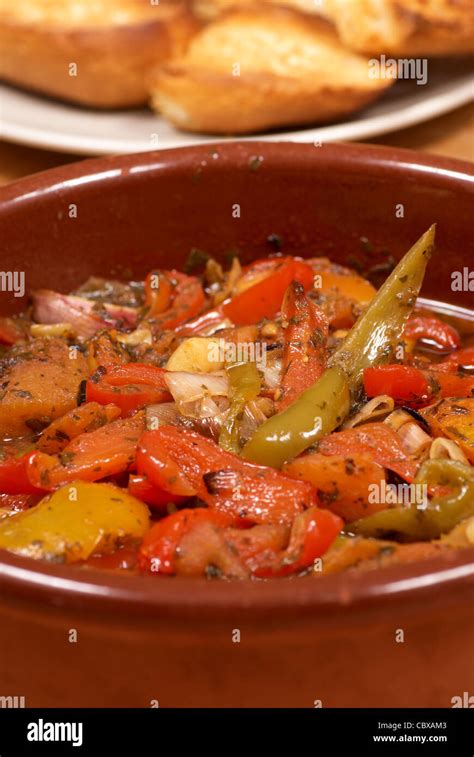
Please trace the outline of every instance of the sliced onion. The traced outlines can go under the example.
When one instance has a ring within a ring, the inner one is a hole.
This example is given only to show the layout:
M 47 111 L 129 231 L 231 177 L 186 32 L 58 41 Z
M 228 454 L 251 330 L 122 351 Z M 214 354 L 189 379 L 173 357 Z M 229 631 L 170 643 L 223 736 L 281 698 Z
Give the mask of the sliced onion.
M 67 338 L 75 336 L 75 332 L 70 323 L 40 324 L 36 323 L 31 325 L 30 330 L 31 336 L 35 338 L 48 338 L 60 337 Z
M 72 295 L 65 295 L 49 290 L 39 290 L 33 293 L 33 319 L 39 323 L 48 324 L 69 323 L 77 335 L 84 338 L 88 338 L 94 335 L 96 331 L 104 327 L 105 323 L 94 311 L 94 303 L 86 299 Z
M 86 339 L 91 337 L 99 330 L 107 327 L 116 326 L 132 327 L 136 325 L 138 314 L 137 309 L 105 303 L 102 307 L 104 314 L 104 318 L 97 309 L 97 304 L 85 298 L 74 295 L 66 295 L 50 290 L 42 289 L 33 293 L 33 319 L 40 324 L 50 324 L 69 323 L 78 336 Z
M 227 376 L 219 374 L 200 374 L 181 371 L 174 371 L 165 374 L 165 382 L 176 403 L 192 402 L 206 397 L 223 396 L 227 396 L 229 387 Z
M 149 430 L 153 430 L 165 425 L 178 425 L 179 421 L 179 412 L 174 402 L 169 402 L 165 403 L 146 406 L 146 428 Z
M 225 278 L 224 272 L 221 264 L 217 262 L 214 258 L 209 258 L 206 264 L 205 273 L 205 279 L 207 284 L 211 286 L 216 285 L 218 286 L 224 282 Z
M 343 426 L 343 428 L 352 428 L 366 422 L 372 421 L 388 415 L 394 410 L 394 399 L 386 395 L 380 395 L 375 397 L 365 404 L 358 413 L 347 421 Z
M 241 442 L 244 443 L 251 437 L 260 424 L 266 421 L 268 417 L 272 414 L 274 407 L 272 400 L 265 398 L 259 398 L 248 402 L 245 406 L 239 432 Z
M 413 421 L 402 425 L 397 432 L 400 437 L 403 447 L 409 455 L 419 455 L 430 447 L 433 439 Z
M 181 337 L 196 336 L 211 336 L 220 330 L 232 327 L 233 323 L 229 319 L 224 317 L 218 309 L 214 309 L 202 314 L 180 326 L 176 330 L 176 335 Z
M 215 417 L 219 416 L 220 412 L 219 406 L 216 403 L 211 397 L 207 396 L 202 399 L 200 407 L 199 416 L 201 418 L 208 418 Z
M 106 321 L 110 324 L 117 326 L 121 325 L 126 328 L 133 328 L 136 326 L 138 319 L 138 310 L 137 308 L 109 303 L 104 303 L 102 307 L 103 307 L 107 315 Z
M 151 345 L 153 342 L 153 336 L 151 330 L 147 328 L 138 328 L 129 333 L 117 333 L 116 339 L 121 343 L 130 346 L 136 346 L 142 344 L 147 344 Z
M 223 289 L 214 295 L 214 305 L 216 306 L 224 302 L 227 298 L 231 296 L 236 285 L 242 274 L 242 271 L 239 259 L 235 256 L 232 261 L 231 269 L 226 275 L 225 283 Z
M 174 402 L 151 405 L 146 408 L 146 429 L 152 430 L 169 425 L 183 427 L 197 432 L 206 437 L 218 440 L 224 416 L 218 404 L 214 402 L 214 407 L 217 408 L 217 415 L 202 417 L 197 417 L 184 415 L 179 412 L 178 408 Z
M 210 438 L 217 442 L 218 441 L 222 425 L 222 416 L 213 417 L 197 418 L 184 416 L 180 416 L 178 426 L 195 431 L 208 438 Z
M 215 396 L 212 398 L 207 395 L 194 401 L 177 403 L 177 407 L 181 416 L 200 420 L 211 419 L 215 420 L 217 425 L 221 426 L 225 418 L 226 413 L 229 408 L 230 404 L 227 398 Z
M 413 421 L 413 417 L 403 409 L 398 408 L 387 417 L 384 422 L 394 430 L 397 431 L 405 424 Z
M 468 465 L 470 463 L 462 450 L 456 442 L 442 437 L 438 437 L 432 441 L 429 454 L 430 459 L 448 459 L 458 461 Z
M 279 358 L 268 362 L 263 368 L 263 376 L 265 384 L 270 390 L 276 390 L 279 386 L 281 381 L 282 365 L 282 360 Z
M 198 333 L 199 336 L 212 336 L 216 334 L 222 330 L 233 327 L 233 324 L 231 320 L 227 318 L 222 318 L 215 321 L 202 328 Z

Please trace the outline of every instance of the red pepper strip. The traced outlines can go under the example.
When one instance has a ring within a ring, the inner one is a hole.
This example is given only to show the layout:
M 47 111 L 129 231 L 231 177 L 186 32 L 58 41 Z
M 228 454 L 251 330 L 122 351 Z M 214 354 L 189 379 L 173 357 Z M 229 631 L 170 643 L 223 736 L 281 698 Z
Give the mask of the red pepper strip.
M 460 398 L 467 398 L 474 397 L 474 376 L 463 376 L 456 372 L 437 370 L 433 369 L 425 373 L 430 383 L 431 395 L 430 402 L 434 399 L 451 397 Z M 452 366 L 456 369 L 455 365 Z
M 246 529 L 231 527 L 225 529 L 225 542 L 231 546 L 232 550 L 247 567 L 251 572 L 258 564 L 258 559 L 264 553 L 272 557 L 286 550 L 290 540 L 292 525 L 255 525 Z M 293 523 L 302 516 L 298 515 Z
M 239 280 L 239 285 L 247 285 L 253 278 L 257 278 L 263 273 L 271 273 L 283 265 L 295 263 L 303 263 L 311 267 L 310 260 L 291 255 L 285 255 L 277 254 L 266 257 L 257 259 L 242 267 L 242 275 Z
M 172 494 L 156 487 L 144 476 L 136 475 L 130 475 L 129 480 L 128 489 L 129 493 L 152 507 L 166 513 L 168 504 L 179 504 L 187 498 Z
M 173 270 L 171 271 L 161 272 L 163 276 L 168 278 L 173 287 L 170 307 L 152 318 L 152 324 L 162 330 L 173 329 L 199 314 L 205 305 L 205 295 L 200 282 L 198 278 L 189 276 L 177 271 Z
M 270 275 L 284 266 L 296 262 L 302 262 L 308 265 L 308 261 L 289 255 L 286 256 L 278 255 L 272 257 L 260 258 L 242 267 L 241 275 L 236 284 L 236 294 L 237 294 L 253 286 L 260 281 L 266 276 Z
M 118 365 L 124 364 L 129 362 L 129 356 L 125 349 L 120 343 L 115 340 L 113 331 L 104 331 L 98 333 L 87 342 L 87 359 L 88 367 L 91 373 L 97 370 L 99 366 L 107 368 Z
M 130 413 L 147 405 L 170 401 L 172 397 L 169 393 L 164 380 L 165 369 L 151 365 L 138 363 L 130 363 L 128 364 L 109 367 L 105 373 L 97 373 L 87 381 L 86 390 L 86 398 L 88 402 L 96 402 L 103 405 L 113 403 L 121 409 L 123 417 L 127 417 Z
M 432 341 L 439 350 L 454 350 L 460 347 L 461 341 L 459 334 L 455 328 L 435 317 L 414 316 L 408 320 L 404 332 L 405 337 L 415 341 L 420 339 Z
M 38 489 L 36 495 L 28 494 L 21 494 L 13 495 L 0 493 L 0 511 L 3 510 L 13 514 L 24 511 L 37 504 L 44 495 L 45 494 Z
M 103 406 L 95 402 L 82 404 L 54 421 L 42 431 L 36 443 L 37 449 L 48 454 L 57 454 L 63 450 L 71 440 L 83 433 L 90 432 L 115 420 L 120 416 L 120 409 L 112 404 Z
M 162 272 L 156 271 L 151 271 L 147 276 L 145 280 L 145 303 L 149 308 L 150 315 L 157 315 L 169 309 L 172 300 L 173 288 L 168 276 Z
M 24 337 L 14 320 L 8 317 L 0 317 L 0 344 L 12 345 Z
M 474 369 L 474 345 L 454 352 L 450 355 L 441 363 L 436 366 L 437 370 L 444 366 L 454 364 L 457 366 L 462 366 L 463 368 Z
M 199 315 L 176 328 L 176 336 L 181 337 L 188 337 L 202 334 L 206 335 L 221 327 L 225 317 L 222 311 L 222 307 L 220 306 Z
M 146 432 L 140 440 L 137 455 L 138 472 L 147 476 L 154 485 L 166 491 L 185 496 L 197 496 L 213 508 L 249 522 L 260 523 L 291 523 L 296 515 L 306 508 L 315 505 L 317 501 L 314 487 L 307 482 L 296 480 L 271 468 L 248 463 L 232 453 L 224 451 L 214 442 L 193 431 L 169 426 L 164 426 L 156 430 Z
M 318 451 L 326 455 L 347 455 L 359 453 L 369 455 L 375 462 L 396 473 L 408 482 L 413 480 L 417 472 L 418 465 L 409 458 L 403 448 L 398 434 L 386 424 L 373 422 L 360 427 L 333 433 L 323 438 L 319 443 Z
M 27 474 L 27 467 L 30 457 L 35 452 L 29 452 L 19 457 L 10 457 L 0 462 L 0 493 L 11 495 L 26 495 L 38 493 L 44 488 L 40 485 L 33 485 L 30 481 Z
M 261 259 L 243 268 L 243 275 L 239 281 L 239 285 L 248 284 L 248 289 L 253 288 L 258 283 L 262 283 L 262 274 L 271 275 L 286 265 L 304 262 L 298 260 L 291 256 L 286 257 L 270 258 Z M 222 305 L 221 305 L 200 315 L 177 328 L 176 332 L 178 336 L 183 337 L 209 333 L 209 330 L 219 326 L 227 318 L 231 317 L 226 315 Z M 255 325 L 253 321 L 242 325 Z M 280 303 L 277 303 L 275 313 L 276 315 Z M 239 292 L 233 298 L 240 296 Z M 307 280 L 307 273 L 305 270 L 305 277 Z M 311 288 L 312 281 L 307 288 Z M 251 281 L 255 280 L 254 285 Z
M 150 483 L 161 490 L 180 497 L 192 497 L 197 495 L 201 475 L 198 465 L 191 476 L 186 467 L 186 473 L 179 462 L 169 450 L 169 446 L 163 438 L 163 433 L 157 434 L 158 430 L 146 432 L 140 440 L 137 450 L 136 462 L 138 472 L 146 476 Z M 163 427 L 159 430 L 162 432 Z
M 303 286 L 299 282 L 293 281 L 285 292 L 282 308 L 282 315 L 283 321 L 285 342 L 283 358 L 283 377 L 280 389 L 280 395 L 277 401 L 277 412 L 281 412 L 298 398 L 300 394 L 318 380 L 324 370 L 326 361 L 326 344 L 328 333 L 328 322 L 321 309 L 306 297 Z
M 164 519 L 155 525 L 145 537 L 139 552 L 139 565 L 142 570 L 160 574 L 185 573 L 189 575 L 202 575 L 209 566 L 213 566 L 225 577 L 245 577 L 251 575 L 258 577 L 268 577 L 285 576 L 308 568 L 326 551 L 343 526 L 343 520 L 327 511 L 312 508 L 297 516 L 292 527 L 279 525 L 258 525 L 243 531 L 235 528 L 232 517 L 212 510 L 199 508 L 194 510 L 183 510 Z
M 50 455 L 38 451 L 32 452 L 27 462 L 27 475 L 31 484 L 51 491 L 60 486 L 74 480 L 95 481 L 124 472 L 134 463 L 138 441 L 143 433 L 145 426 L 144 413 L 139 413 L 131 418 L 117 420 L 92 432 L 82 434 L 75 438 L 59 455 Z
M 209 329 L 219 325 L 226 318 L 232 320 L 236 326 L 248 326 L 266 317 L 272 318 L 280 310 L 281 298 L 271 290 L 273 284 L 268 280 L 276 274 L 278 287 L 284 292 L 285 286 L 278 283 L 283 274 L 285 283 L 289 275 L 285 271 L 290 265 L 295 272 L 294 278 L 301 280 L 306 284 L 306 289 L 310 289 L 313 282 L 313 275 L 309 276 L 307 264 L 289 257 L 272 260 L 261 260 L 246 268 L 247 274 L 242 277 L 241 282 L 245 281 L 246 276 L 250 278 L 249 287 L 226 302 L 213 309 L 182 325 L 177 330 L 178 336 L 191 336 L 209 331 Z M 259 292 L 263 292 L 264 299 L 259 306 L 262 310 L 263 314 L 252 317 L 244 311 L 250 298 L 254 308 L 254 299 L 260 296 Z M 267 299 L 269 303 L 268 311 L 271 315 L 265 316 Z M 269 271 L 265 278 L 261 279 L 258 275 Z M 255 278 L 255 284 L 251 284 L 252 278 Z M 246 293 L 252 291 L 252 295 Z M 261 286 L 261 290 L 257 288 Z
M 474 396 L 474 377 L 460 375 L 454 362 L 437 364 L 428 370 L 421 370 L 410 366 L 396 365 L 390 365 L 377 368 L 369 368 L 364 371 L 364 388 L 368 397 L 374 397 L 381 394 L 387 394 L 398 402 L 417 403 L 432 402 L 435 398 L 456 397 L 469 397 Z
M 168 575 L 176 573 L 176 565 L 177 549 L 183 537 L 200 523 L 210 523 L 219 528 L 233 524 L 233 518 L 225 514 L 207 509 L 198 508 L 181 510 L 163 519 L 154 525 L 145 536 L 139 551 L 139 566 L 142 571 Z
M 385 504 L 375 503 L 371 501 L 370 493 L 374 487 L 380 489 L 386 479 L 386 470 L 371 458 L 359 453 L 348 456 L 329 456 L 316 452 L 299 456 L 289 463 L 284 465 L 283 471 L 294 477 L 308 481 L 315 486 L 320 506 L 328 509 L 348 522 L 354 521 L 372 514 L 384 508 Z
M 379 395 L 385 394 L 398 401 L 411 401 L 426 398 L 430 395 L 430 390 L 428 381 L 424 374 L 418 369 L 414 367 L 404 365 L 395 364 L 371 368 L 364 369 L 364 388 L 368 397 L 375 397 Z
M 266 271 L 270 272 L 279 266 L 283 264 L 291 263 L 299 259 L 292 256 L 275 255 L 256 259 L 250 263 L 242 267 L 242 276 L 240 281 L 244 280 L 249 276 L 254 276 Z M 298 262 L 302 262 L 300 258 Z
M 294 260 L 290 262 L 282 262 L 276 270 L 252 286 L 223 303 L 222 308 L 225 317 L 229 318 L 235 325 L 249 325 L 265 319 L 271 319 L 279 312 L 284 294 L 292 280 L 298 281 L 303 285 L 305 290 L 311 289 L 313 282 L 313 273 L 310 267 L 302 261 Z
M 293 522 L 288 546 L 281 552 L 274 552 L 270 549 L 266 549 L 252 556 L 246 561 L 252 575 L 259 578 L 282 577 L 299 572 L 311 567 L 317 558 L 324 554 L 338 535 L 345 524 L 342 518 L 326 510 L 313 507 L 297 516 Z M 243 532 L 243 537 L 252 540 L 252 531 L 263 527 L 257 526 L 252 529 Z M 230 540 L 226 532 L 226 541 Z M 242 542 L 243 538 L 237 540 Z

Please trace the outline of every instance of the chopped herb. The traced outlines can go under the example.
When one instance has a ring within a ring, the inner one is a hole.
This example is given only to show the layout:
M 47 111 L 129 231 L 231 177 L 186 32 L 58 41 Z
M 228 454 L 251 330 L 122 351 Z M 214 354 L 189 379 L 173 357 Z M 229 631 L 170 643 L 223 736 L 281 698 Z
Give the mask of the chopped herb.
M 283 245 L 283 241 L 281 236 L 275 233 L 273 233 L 267 236 L 267 243 L 275 250 L 273 251 L 280 252 L 281 250 Z
M 356 469 L 356 467 L 353 459 L 351 458 L 346 458 L 345 463 L 345 470 L 348 475 L 353 475 Z
M 217 566 L 213 564 L 210 564 L 206 566 L 205 570 L 205 574 L 206 578 L 213 579 L 220 578 L 222 574 L 222 572 Z
M 251 171 L 257 171 L 260 167 L 264 160 L 263 156 L 253 156 L 249 161 L 249 166 Z
M 58 457 L 60 461 L 61 465 L 66 466 L 70 463 L 71 463 L 75 456 L 75 453 L 70 451 L 68 452 L 67 451 L 59 453 Z
M 33 395 L 29 391 L 25 390 L 14 390 L 13 393 L 17 396 L 21 398 L 32 399 Z
M 48 418 L 43 418 L 32 418 L 25 420 L 25 425 L 29 428 L 35 433 L 39 433 L 43 431 L 46 427 L 50 425 L 52 419 Z
M 358 256 L 354 255 L 350 255 L 347 259 L 347 264 L 359 273 L 359 274 L 363 272 L 365 267 L 363 262 L 362 261 Z
M 76 402 L 78 406 L 83 405 L 86 401 L 86 390 L 87 382 L 86 380 L 82 380 L 79 385 L 78 393 Z
M 374 248 L 372 244 L 367 237 L 363 236 L 364 237 L 360 237 L 360 241 L 362 249 L 367 253 L 372 253 Z
M 205 266 L 210 257 L 208 253 L 200 249 L 196 248 L 192 248 L 188 256 L 184 265 L 184 270 L 186 274 L 191 274 Z

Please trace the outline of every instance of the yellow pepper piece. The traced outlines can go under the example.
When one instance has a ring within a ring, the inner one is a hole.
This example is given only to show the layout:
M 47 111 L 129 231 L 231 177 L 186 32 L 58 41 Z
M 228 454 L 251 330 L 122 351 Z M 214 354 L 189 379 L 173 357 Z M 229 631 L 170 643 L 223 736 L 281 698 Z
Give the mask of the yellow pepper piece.
M 93 483 L 77 481 L 64 486 L 32 508 L 0 522 L 0 547 L 31 558 L 70 563 L 86 559 L 95 552 L 110 552 L 126 541 L 141 539 L 149 528 L 149 512 L 146 505 L 123 490 L 111 484 Z

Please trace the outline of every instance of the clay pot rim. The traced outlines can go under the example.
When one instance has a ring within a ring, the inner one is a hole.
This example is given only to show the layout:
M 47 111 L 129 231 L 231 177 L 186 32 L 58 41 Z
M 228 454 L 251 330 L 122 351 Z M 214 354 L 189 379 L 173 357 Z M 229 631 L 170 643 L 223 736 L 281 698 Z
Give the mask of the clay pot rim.
M 17 599 L 97 610 L 178 616 L 197 611 L 203 616 L 223 616 L 234 610 L 262 616 L 281 614 L 286 618 L 315 613 L 322 616 L 347 613 L 350 608 L 380 607 L 389 602 L 439 601 L 441 593 L 445 597 L 460 595 L 471 602 L 474 583 L 474 548 L 447 552 L 434 559 L 371 571 L 349 573 L 312 579 L 231 582 L 181 578 L 177 579 L 118 575 L 99 570 L 41 563 L 0 550 L 0 593 Z M 319 147 L 304 144 L 245 141 L 199 145 L 191 147 L 113 157 L 95 158 L 42 172 L 0 188 L 0 216 L 25 204 L 36 203 L 49 193 L 65 192 L 80 184 L 84 192 L 91 183 L 102 182 L 105 191 L 113 191 L 113 183 L 139 172 L 194 171 L 205 159 L 206 169 L 244 169 L 254 157 L 261 156 L 279 169 L 308 169 L 308 160 L 318 151 L 326 171 L 335 168 L 350 173 L 386 174 L 388 178 L 397 175 L 416 182 L 424 173 L 437 185 L 466 190 L 474 185 L 473 164 L 404 149 L 354 144 L 329 144 Z
M 433 559 L 368 571 L 345 573 L 315 578 L 274 579 L 265 581 L 212 581 L 196 578 L 144 577 L 118 574 L 92 568 L 41 563 L 0 550 L 0 594 L 11 598 L 95 611 L 117 612 L 121 614 L 169 616 L 186 616 L 198 610 L 203 617 L 227 615 L 232 611 L 265 617 L 284 615 L 286 619 L 316 614 L 320 617 L 339 616 L 355 610 L 365 610 L 397 603 L 424 604 L 439 601 L 441 597 L 452 599 L 462 597 L 471 603 L 474 586 L 474 547 L 444 553 Z
M 134 173 L 170 171 L 175 172 L 226 168 L 232 166 L 240 170 L 250 167 L 250 162 L 256 158 L 273 161 L 272 168 L 278 163 L 281 171 L 287 168 L 308 170 L 308 160 L 320 156 L 326 170 L 335 167 L 342 167 L 349 173 L 362 170 L 366 172 L 402 174 L 414 181 L 422 174 L 428 175 L 434 181 L 450 185 L 460 183 L 474 189 L 474 163 L 402 148 L 354 143 L 330 143 L 317 147 L 310 144 L 291 142 L 264 142 L 256 140 L 208 143 L 180 148 L 87 159 L 37 173 L 0 187 L 0 215 L 22 202 L 39 202 L 43 194 L 55 193 L 101 181 L 105 185 L 130 177 Z

